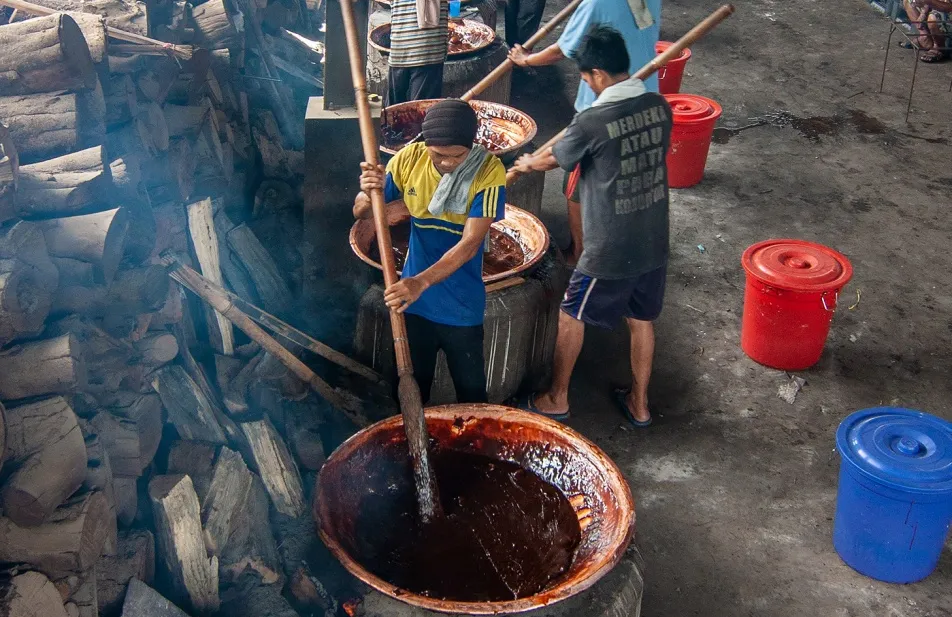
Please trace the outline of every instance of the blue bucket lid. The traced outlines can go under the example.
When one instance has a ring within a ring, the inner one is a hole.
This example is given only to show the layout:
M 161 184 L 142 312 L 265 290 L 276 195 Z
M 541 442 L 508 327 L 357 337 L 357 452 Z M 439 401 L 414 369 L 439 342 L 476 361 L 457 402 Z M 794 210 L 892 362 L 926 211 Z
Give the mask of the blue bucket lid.
M 924 494 L 952 493 L 952 423 L 923 412 L 904 408 L 880 407 L 854 412 L 840 423 L 836 436 L 836 446 L 844 461 L 875 482 L 894 489 Z

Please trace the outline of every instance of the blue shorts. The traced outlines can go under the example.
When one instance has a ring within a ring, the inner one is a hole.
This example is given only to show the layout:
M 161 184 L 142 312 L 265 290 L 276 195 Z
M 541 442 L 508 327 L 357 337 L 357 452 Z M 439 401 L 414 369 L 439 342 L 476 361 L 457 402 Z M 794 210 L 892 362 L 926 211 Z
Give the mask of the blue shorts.
M 576 270 L 572 274 L 560 308 L 569 316 L 590 325 L 611 329 L 615 327 L 622 318 L 631 318 L 642 321 L 652 321 L 658 318 L 662 310 L 666 279 L 666 265 L 637 277 L 621 279 L 603 279 L 591 277 Z

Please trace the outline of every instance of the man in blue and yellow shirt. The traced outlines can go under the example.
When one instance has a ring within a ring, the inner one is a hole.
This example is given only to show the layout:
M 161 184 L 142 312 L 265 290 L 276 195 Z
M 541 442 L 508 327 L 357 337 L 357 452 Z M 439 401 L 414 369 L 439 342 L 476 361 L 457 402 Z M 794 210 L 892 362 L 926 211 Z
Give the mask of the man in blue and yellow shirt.
M 486 402 L 486 393 L 483 348 L 483 321 L 486 301 L 482 273 L 484 244 L 492 222 L 505 217 L 505 169 L 500 160 L 474 143 L 478 125 L 476 114 L 468 104 L 459 100 L 443 100 L 429 108 L 423 124 L 423 142 L 406 146 L 383 168 L 362 164 L 361 191 L 355 200 L 354 215 L 359 219 L 373 216 L 368 192 L 383 188 L 386 202 L 403 199 L 410 214 L 411 229 L 408 253 L 400 281 L 386 289 L 384 298 L 389 308 L 405 313 L 414 372 L 425 401 L 431 388 L 438 351 L 444 351 L 459 402 Z

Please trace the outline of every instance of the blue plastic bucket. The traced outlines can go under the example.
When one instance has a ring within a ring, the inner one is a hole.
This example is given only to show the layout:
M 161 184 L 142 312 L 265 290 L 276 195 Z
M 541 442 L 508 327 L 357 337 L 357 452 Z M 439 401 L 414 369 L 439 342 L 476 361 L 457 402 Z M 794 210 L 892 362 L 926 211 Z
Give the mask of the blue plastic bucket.
M 842 421 L 836 433 L 836 446 L 841 456 L 841 462 L 833 538 L 834 547 L 845 563 L 866 576 L 890 583 L 911 583 L 927 577 L 936 567 L 952 521 L 952 423 L 922 412 L 907 409 L 882 407 L 855 412 Z

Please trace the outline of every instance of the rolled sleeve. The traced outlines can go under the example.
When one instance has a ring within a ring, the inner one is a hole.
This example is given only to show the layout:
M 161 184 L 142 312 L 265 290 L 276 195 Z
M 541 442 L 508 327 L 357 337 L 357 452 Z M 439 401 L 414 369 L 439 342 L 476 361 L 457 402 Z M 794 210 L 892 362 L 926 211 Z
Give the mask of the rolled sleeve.
M 590 28 L 594 14 L 593 9 L 593 2 L 589 0 L 582 3 L 576 10 L 570 18 L 563 32 L 557 41 L 557 44 L 564 55 L 569 58 L 574 58 L 580 44 L 583 38 Z
M 553 154 L 562 170 L 571 171 L 581 162 L 585 155 L 589 153 L 589 146 L 590 140 L 582 131 L 576 120 L 573 120 L 562 139 L 557 142 L 553 147 Z

